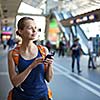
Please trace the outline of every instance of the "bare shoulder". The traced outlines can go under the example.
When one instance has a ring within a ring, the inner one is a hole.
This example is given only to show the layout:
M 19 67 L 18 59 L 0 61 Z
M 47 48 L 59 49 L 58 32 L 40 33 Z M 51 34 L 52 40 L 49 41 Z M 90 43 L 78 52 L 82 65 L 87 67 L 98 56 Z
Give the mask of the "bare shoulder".
M 13 54 L 13 50 L 10 50 L 8 53 L 8 64 L 9 68 L 12 68 L 13 63 L 14 65 Z
M 11 51 L 8 51 L 8 57 L 12 57 L 12 54 L 13 50 L 9 50 Z

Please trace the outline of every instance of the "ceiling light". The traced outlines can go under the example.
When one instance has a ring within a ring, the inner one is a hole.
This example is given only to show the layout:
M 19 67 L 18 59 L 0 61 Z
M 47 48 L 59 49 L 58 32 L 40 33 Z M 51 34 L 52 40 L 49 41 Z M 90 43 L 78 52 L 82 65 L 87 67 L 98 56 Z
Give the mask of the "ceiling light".
M 88 20 L 87 16 L 86 16 L 82 18 L 83 21 L 87 21 Z
M 70 20 L 70 24 L 73 24 L 75 22 L 72 20 Z
M 79 19 L 76 19 L 77 24 L 78 23 L 81 22 L 81 19 L 77 18 Z
M 91 20 L 92 20 L 96 17 L 94 15 L 90 15 L 89 18 Z

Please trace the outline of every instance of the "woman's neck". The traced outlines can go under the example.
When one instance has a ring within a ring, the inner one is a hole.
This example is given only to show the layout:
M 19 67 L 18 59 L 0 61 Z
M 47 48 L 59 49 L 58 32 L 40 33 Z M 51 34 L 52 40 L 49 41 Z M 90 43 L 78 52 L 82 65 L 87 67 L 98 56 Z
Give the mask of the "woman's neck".
M 21 48 L 20 46 L 21 50 L 25 51 L 29 51 L 36 46 L 33 42 L 34 41 L 28 41 L 30 42 L 24 41 L 22 41 Z

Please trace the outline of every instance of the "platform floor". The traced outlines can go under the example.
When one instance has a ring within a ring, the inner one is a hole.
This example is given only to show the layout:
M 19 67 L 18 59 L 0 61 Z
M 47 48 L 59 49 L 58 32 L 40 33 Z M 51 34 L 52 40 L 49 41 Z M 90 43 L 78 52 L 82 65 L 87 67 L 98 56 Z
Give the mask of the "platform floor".
M 77 69 L 75 64 L 75 71 L 73 74 L 71 71 L 71 57 L 66 57 L 68 56 L 62 57 L 58 57 L 57 52 L 54 58 L 54 76 L 52 80 L 48 85 L 49 85 L 53 92 L 53 100 L 100 100 L 100 68 L 99 66 L 100 58 L 97 59 L 97 65 L 98 63 L 97 69 L 93 70 L 92 69 L 88 70 L 87 65 L 88 60 L 88 56 L 82 56 L 81 59 L 81 67 L 82 73 L 80 74 L 77 73 Z M 8 67 L 7 56 L 8 50 L 3 50 L 2 46 L 0 46 L 0 100 L 7 100 L 7 95 L 9 90 L 12 86 L 9 79 L 8 72 Z

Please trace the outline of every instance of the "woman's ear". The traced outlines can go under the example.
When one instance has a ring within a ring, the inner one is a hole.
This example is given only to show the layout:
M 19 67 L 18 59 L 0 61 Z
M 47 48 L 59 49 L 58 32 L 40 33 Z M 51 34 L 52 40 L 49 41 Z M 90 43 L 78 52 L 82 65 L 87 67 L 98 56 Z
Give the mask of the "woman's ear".
M 22 30 L 20 29 L 19 28 L 18 32 L 21 37 L 22 34 Z

